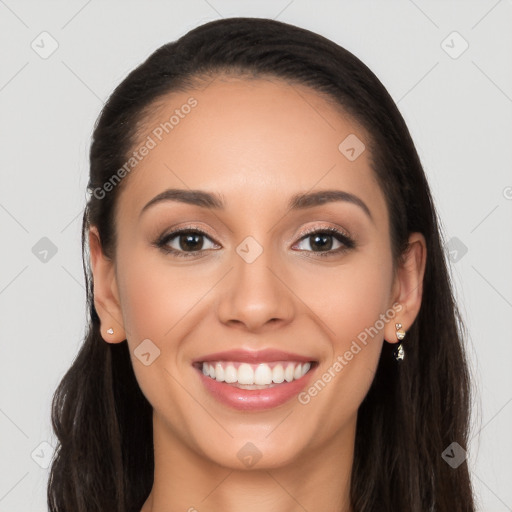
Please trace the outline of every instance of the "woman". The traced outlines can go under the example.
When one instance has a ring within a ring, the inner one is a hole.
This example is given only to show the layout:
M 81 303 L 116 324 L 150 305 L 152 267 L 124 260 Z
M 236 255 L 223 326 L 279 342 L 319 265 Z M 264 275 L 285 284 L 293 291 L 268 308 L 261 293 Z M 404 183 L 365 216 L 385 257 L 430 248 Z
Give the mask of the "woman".
M 113 511 L 160 512 L 166 510 L 369 511 L 474 511 L 474 504 L 465 453 L 469 425 L 470 389 L 459 320 L 446 267 L 436 215 L 424 172 L 404 121 L 383 85 L 359 59 L 334 43 L 305 29 L 266 19 L 234 18 L 209 22 L 157 50 L 116 88 L 101 113 L 92 139 L 89 193 L 82 231 L 90 322 L 84 345 L 54 395 L 52 423 L 60 444 L 47 487 L 50 511 Z

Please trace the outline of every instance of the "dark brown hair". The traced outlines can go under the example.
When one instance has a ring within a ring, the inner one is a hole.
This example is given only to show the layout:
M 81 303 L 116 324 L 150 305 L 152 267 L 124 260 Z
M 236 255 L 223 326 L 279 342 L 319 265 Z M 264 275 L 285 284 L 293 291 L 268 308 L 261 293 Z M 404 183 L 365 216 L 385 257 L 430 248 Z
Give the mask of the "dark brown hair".
M 115 254 L 114 208 L 122 186 L 118 186 L 101 198 L 96 194 L 126 161 L 137 140 L 137 132 L 151 108 L 169 92 L 193 90 L 203 79 L 225 73 L 237 76 L 268 76 L 307 86 L 328 97 L 368 132 L 372 167 L 387 200 L 395 263 L 406 248 L 410 232 L 421 232 L 426 238 L 427 256 L 422 303 L 418 316 L 406 338 L 406 359 L 398 366 L 391 356 L 392 345 L 385 342 L 373 384 L 359 408 L 350 499 L 355 512 L 474 512 L 473 494 L 466 461 L 454 470 L 440 455 L 454 441 L 467 448 L 471 389 L 467 362 L 462 342 L 463 328 L 453 296 L 437 218 L 425 174 L 405 122 L 381 81 L 355 55 L 320 35 L 286 23 L 261 18 L 231 18 L 210 22 L 195 28 L 176 41 L 159 48 L 125 78 L 108 99 L 95 126 L 90 153 L 89 197 L 83 216 L 82 235 L 83 260 L 90 323 L 79 353 L 57 388 L 52 405 L 52 425 L 59 442 L 48 481 L 48 504 L 51 512 L 139 512 L 152 487 L 154 466 L 152 434 L 152 408 L 138 386 L 131 364 L 126 340 L 119 344 L 105 343 L 100 334 L 100 322 L 94 304 L 86 243 L 89 226 L 97 226 L 105 255 Z

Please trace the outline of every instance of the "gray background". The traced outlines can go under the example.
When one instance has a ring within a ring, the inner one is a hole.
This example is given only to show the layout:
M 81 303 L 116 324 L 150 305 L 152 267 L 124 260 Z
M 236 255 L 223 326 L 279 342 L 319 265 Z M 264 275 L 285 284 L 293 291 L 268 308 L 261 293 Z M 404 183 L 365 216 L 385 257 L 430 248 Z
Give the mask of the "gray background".
M 385 84 L 406 119 L 428 176 L 443 224 L 457 297 L 470 334 L 468 348 L 478 394 L 475 400 L 472 437 L 468 455 L 481 511 L 511 511 L 512 401 L 512 171 L 512 1 L 502 0 L 447 2 L 418 0 L 388 1 L 235 1 L 207 0 L 165 2 L 101 1 L 39 2 L 0 0 L 0 43 L 3 55 L 0 70 L 0 224 L 1 228 L 0 275 L 1 346 L 0 375 L 0 512 L 46 511 L 47 466 L 55 442 L 49 419 L 51 395 L 74 357 L 84 335 L 85 299 L 80 247 L 80 223 L 87 181 L 89 144 L 94 122 L 104 101 L 124 76 L 159 46 L 178 37 L 199 24 L 221 17 L 250 16 L 274 18 L 308 28 L 336 41 L 362 59 Z

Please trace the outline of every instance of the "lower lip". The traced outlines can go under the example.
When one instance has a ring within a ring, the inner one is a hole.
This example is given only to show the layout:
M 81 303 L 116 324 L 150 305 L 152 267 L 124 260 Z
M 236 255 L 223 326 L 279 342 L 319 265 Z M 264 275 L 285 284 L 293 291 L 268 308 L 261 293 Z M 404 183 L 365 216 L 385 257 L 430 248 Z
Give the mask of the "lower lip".
M 220 402 L 231 407 L 241 410 L 261 410 L 273 408 L 283 404 L 299 394 L 302 389 L 307 385 L 314 370 L 314 366 L 305 375 L 298 379 L 291 382 L 284 382 L 265 389 L 250 390 L 238 388 L 204 375 L 201 370 L 197 369 L 203 383 L 209 392 Z

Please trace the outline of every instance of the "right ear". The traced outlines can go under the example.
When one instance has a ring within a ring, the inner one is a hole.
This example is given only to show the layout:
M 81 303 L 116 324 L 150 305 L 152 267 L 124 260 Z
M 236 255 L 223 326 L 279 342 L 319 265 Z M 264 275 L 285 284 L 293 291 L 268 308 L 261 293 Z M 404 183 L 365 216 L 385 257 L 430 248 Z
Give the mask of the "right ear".
M 104 255 L 98 231 L 96 226 L 91 226 L 89 230 L 89 239 L 90 261 L 93 278 L 94 304 L 96 311 L 100 317 L 101 325 L 100 329 L 103 339 L 109 343 L 120 343 L 126 339 L 126 335 L 123 324 L 122 315 L 115 272 L 115 262 Z M 107 331 L 113 330 L 112 335 Z

